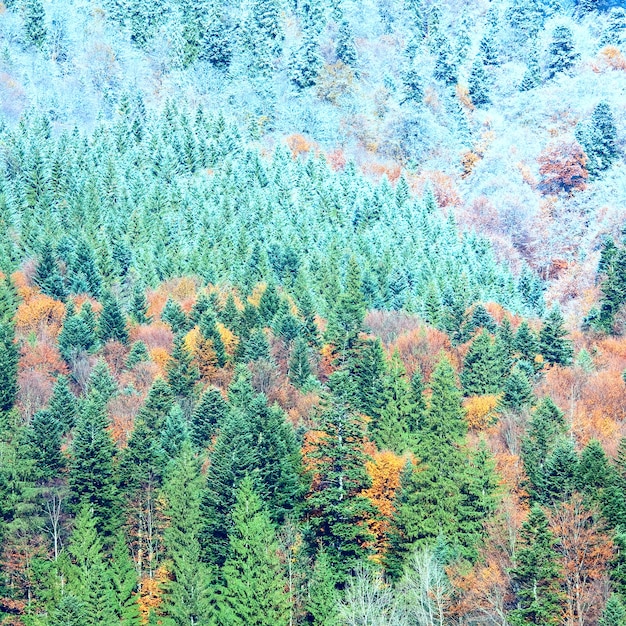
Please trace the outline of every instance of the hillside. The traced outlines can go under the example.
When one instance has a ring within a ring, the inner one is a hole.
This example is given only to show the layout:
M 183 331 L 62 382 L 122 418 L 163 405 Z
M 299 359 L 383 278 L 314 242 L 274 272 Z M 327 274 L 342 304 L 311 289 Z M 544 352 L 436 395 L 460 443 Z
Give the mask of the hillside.
M 626 131 L 626 11 L 618 2 L 550 0 L 488 1 L 210 0 L 109 0 L 97 2 L 13 0 L 0 7 L 0 624 L 16 626 L 185 625 L 440 626 L 450 624 L 620 626 L 626 623 L 624 564 L 626 512 Z

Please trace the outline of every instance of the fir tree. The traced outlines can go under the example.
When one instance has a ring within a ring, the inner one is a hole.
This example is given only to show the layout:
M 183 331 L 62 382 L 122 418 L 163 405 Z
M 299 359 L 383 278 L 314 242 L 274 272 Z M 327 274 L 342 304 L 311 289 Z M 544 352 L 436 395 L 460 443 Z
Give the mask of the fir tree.
M 211 342 L 211 346 L 215 353 L 216 360 L 218 367 L 224 367 L 227 360 L 227 354 L 220 334 L 216 325 L 216 320 L 214 312 L 209 309 L 201 315 L 199 323 L 199 329 L 203 338 L 206 340 Z
M 72 594 L 64 594 L 59 601 L 53 610 L 50 617 L 50 622 L 51 626 L 84 626 L 89 623 L 89 618 L 87 614 L 87 608 L 83 602 Z
M 278 547 L 274 531 L 268 516 L 262 509 L 259 497 L 254 491 L 252 479 L 248 476 L 244 478 L 240 484 L 232 514 L 233 523 L 229 536 L 229 556 L 224 565 L 222 572 L 224 586 L 219 601 L 221 623 L 232 625 L 286 626 L 289 622 L 289 598 L 285 590 L 286 581 L 278 554 Z
M 575 48 L 572 31 L 567 26 L 556 26 L 552 34 L 552 40 L 549 46 L 547 66 L 548 74 L 550 80 L 560 73 L 567 71 L 573 67 L 579 55 L 575 52 Z
M 312 374 L 312 370 L 309 358 L 309 348 L 307 342 L 299 336 L 295 341 L 292 348 L 289 363 L 289 367 L 288 371 L 290 380 L 295 387 L 301 388 L 311 381 Z
M 39 260 L 35 270 L 35 274 L 33 280 L 39 287 L 43 293 L 52 297 L 58 300 L 64 301 L 67 296 L 67 292 L 54 253 L 53 248 L 49 241 L 46 241 L 42 247 Z
M 499 401 L 499 408 L 516 412 L 520 412 L 525 408 L 532 404 L 534 397 L 531 385 L 525 372 L 517 365 L 506 380 L 504 386 L 504 392 Z
M 144 420 L 149 429 L 154 432 L 159 432 L 163 425 L 165 419 L 174 404 L 174 397 L 170 386 L 161 378 L 156 378 L 149 391 L 144 405 L 139 411 L 137 417 Z
M 171 469 L 163 489 L 163 493 L 166 501 L 166 515 L 170 523 L 165 530 L 163 539 L 166 556 L 170 564 L 172 579 L 166 584 L 163 602 L 163 612 L 177 625 L 210 623 L 213 611 L 212 607 L 211 586 L 212 575 L 210 569 L 200 561 L 200 551 L 199 534 L 201 525 L 200 510 L 201 478 L 198 464 L 193 455 L 190 444 L 186 442 Z
M 357 50 L 355 46 L 353 33 L 349 23 L 344 20 L 340 25 L 337 38 L 336 49 L 336 53 L 337 59 L 341 61 L 346 65 L 352 68 L 356 67 L 358 60 Z
M 57 477 L 59 473 L 66 465 L 66 460 L 61 451 L 61 438 L 64 431 L 60 423 L 47 411 L 43 410 L 35 414 L 30 425 L 29 442 L 32 457 L 35 461 L 37 475 L 40 480 L 47 481 Z
M 166 419 L 161 435 L 161 447 L 170 460 L 176 458 L 180 453 L 185 443 L 190 441 L 189 426 L 180 406 L 177 402 L 170 411 Z
M 118 496 L 114 479 L 113 467 L 114 445 L 108 430 L 108 421 L 102 399 L 97 395 L 89 395 L 84 401 L 72 444 L 72 456 L 68 481 L 70 489 L 70 504 L 75 511 L 87 507 L 91 510 L 98 532 L 110 535 L 118 523 L 117 508 L 118 504 Z
M 366 455 L 364 451 L 364 426 L 358 417 L 347 410 L 343 403 L 332 402 L 320 418 L 319 431 L 321 435 L 308 456 L 315 464 L 318 479 L 306 500 L 308 540 L 310 547 L 325 551 L 330 565 L 340 581 L 344 580 L 353 567 L 370 553 L 371 534 L 364 522 L 373 512 L 372 506 L 361 492 L 371 484 L 365 468 Z
M 78 413 L 77 400 L 73 393 L 71 392 L 68 381 L 66 376 L 60 375 L 57 379 L 54 386 L 52 395 L 47 409 L 51 417 L 59 423 L 62 429 L 63 434 L 73 428 L 76 423 Z
M 612 594 L 609 598 L 599 621 L 598 622 L 598 626 L 624 626 L 626 623 L 626 610 L 620 598 L 616 594 Z
M 549 457 L 546 460 L 544 468 L 544 476 L 543 483 L 545 504 L 554 505 L 560 502 L 568 501 L 571 497 L 576 487 L 576 479 L 579 459 L 574 446 L 574 443 L 571 438 L 564 438 L 557 442 L 557 443 Z
M 339 621 L 337 613 L 337 606 L 339 594 L 337 590 L 337 578 L 323 549 L 318 554 L 308 584 L 308 593 L 305 608 L 315 626 L 339 626 Z
M 192 395 L 195 385 L 199 378 L 199 373 L 193 362 L 193 355 L 189 352 L 185 346 L 183 335 L 177 335 L 174 340 L 174 347 L 171 357 L 166 366 L 167 376 L 167 381 L 175 397 L 188 398 Z
M 134 323 L 143 325 L 151 323 L 152 318 L 148 314 L 148 302 L 144 290 L 141 285 L 137 284 L 134 288 L 130 308 L 130 318 Z
M 221 392 L 213 386 L 204 391 L 192 414 L 191 427 L 191 439 L 197 449 L 201 450 L 207 447 L 216 433 L 219 427 L 226 417 L 228 410 L 228 406 L 222 396 Z
M 516 608 L 509 613 L 510 622 L 515 625 L 532 624 L 561 624 L 563 616 L 563 595 L 561 591 L 562 580 L 561 568 L 555 546 L 556 541 L 549 528 L 548 521 L 542 509 L 535 505 L 531 510 L 528 518 L 524 523 L 520 532 L 521 541 L 515 557 L 515 566 L 512 571 L 513 587 L 516 598 Z
M 129 553 L 124 533 L 118 533 L 111 556 L 110 571 L 112 593 L 115 600 L 114 608 L 119 626 L 139 626 L 140 620 L 138 585 L 137 575 L 134 564 Z
M 563 326 L 563 318 L 559 309 L 555 307 L 550 312 L 546 318 L 540 332 L 539 341 L 539 349 L 546 363 L 553 364 L 569 365 L 572 361 L 573 355 L 573 350 L 571 341 L 564 339 L 567 333 Z
M 188 321 L 187 317 L 179 303 L 169 298 L 168 299 L 161 314 L 161 320 L 168 324 L 171 328 L 175 335 L 184 334 L 188 329 Z
M 617 129 L 610 106 L 606 101 L 602 101 L 595 108 L 587 125 L 579 126 L 576 131 L 576 137 L 584 148 L 588 158 L 587 167 L 590 175 L 596 177 L 609 168 L 619 158 L 619 151 L 617 145 Z
M 473 63 L 469 80 L 469 94 L 473 104 L 479 108 L 483 107 L 491 103 L 489 92 L 489 80 L 482 57 L 477 57 Z
M 67 575 L 67 589 L 78 601 L 84 605 L 86 617 L 85 625 L 94 626 L 115 621 L 116 601 L 105 564 L 103 546 L 97 530 L 97 520 L 92 513 L 89 507 L 86 503 L 80 509 L 75 521 L 75 527 L 68 546 L 68 551 L 71 557 L 71 563 L 68 568 Z
M 383 379 L 381 399 L 382 403 L 375 421 L 371 423 L 370 428 L 371 434 L 379 449 L 388 449 L 398 454 L 402 454 L 407 450 L 415 447 L 417 432 L 417 421 L 415 417 L 415 408 L 414 399 L 411 388 L 405 377 L 405 369 L 397 350 L 393 355 L 386 374 Z
M 88 313 L 87 317 L 83 314 L 86 304 L 80 314 L 66 317 L 60 334 L 58 338 L 58 345 L 60 354 L 66 362 L 70 363 L 83 353 L 89 353 L 96 347 L 97 341 L 95 330 L 91 325 L 91 320 Z
M 15 332 L 12 322 L 0 322 L 0 411 L 8 411 L 13 407 L 17 393 L 17 384 L 18 362 L 19 356 L 18 347 L 15 341 Z
M 495 394 L 500 391 L 501 371 L 497 360 L 493 343 L 489 334 L 484 329 L 473 341 L 464 359 L 461 381 L 466 395 L 478 395 Z
M 130 351 L 126 360 L 125 364 L 128 369 L 131 369 L 140 363 L 150 361 L 150 356 L 146 346 L 142 341 L 137 341 L 132 344 Z
M 291 79 L 298 89 L 303 90 L 314 86 L 323 64 L 323 60 L 319 52 L 319 46 L 316 34 L 311 29 L 307 29 L 304 33 L 301 45 L 297 51 L 291 65 Z
M 42 50 L 46 44 L 47 32 L 45 21 L 45 11 L 41 0 L 26 0 L 23 6 L 24 18 L 24 35 L 26 43 Z
M 99 397 L 105 407 L 112 397 L 117 393 L 118 389 L 117 384 L 110 371 L 104 359 L 99 359 L 95 366 L 91 371 L 87 387 L 89 394 Z

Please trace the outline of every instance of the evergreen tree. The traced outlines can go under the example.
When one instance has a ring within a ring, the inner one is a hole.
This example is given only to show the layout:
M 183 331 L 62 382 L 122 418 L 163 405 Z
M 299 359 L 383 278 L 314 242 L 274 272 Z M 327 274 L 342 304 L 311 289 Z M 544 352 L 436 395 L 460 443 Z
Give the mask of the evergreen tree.
M 567 71 L 573 67 L 579 55 L 575 52 L 575 48 L 572 31 L 567 27 L 562 25 L 556 27 L 552 34 L 552 40 L 549 46 L 547 63 L 548 77 L 550 79 L 554 78 L 557 74 Z
M 64 594 L 59 601 L 53 610 L 50 617 L 50 622 L 51 626 L 84 626 L 89 623 L 88 620 L 87 609 L 84 603 L 73 595 L 68 594 Z
M 86 620 L 82 623 L 95 626 L 116 621 L 115 616 L 116 601 L 110 581 L 109 573 L 105 564 L 103 546 L 97 530 L 97 520 L 92 513 L 89 507 L 86 503 L 80 509 L 75 521 L 75 527 L 68 546 L 68 551 L 71 557 L 71 561 L 67 573 L 67 591 L 84 605 Z
M 24 19 L 24 37 L 27 44 L 42 50 L 46 44 L 47 32 L 45 21 L 45 10 L 41 0 L 26 0 L 23 5 Z
M 72 456 L 68 481 L 70 489 L 70 504 L 75 511 L 87 506 L 92 513 L 97 530 L 105 535 L 110 535 L 117 525 L 118 521 L 117 509 L 119 502 L 114 478 L 113 467 L 114 445 L 108 430 L 108 421 L 102 400 L 98 394 L 87 396 L 82 407 L 72 444 Z
M 193 362 L 193 355 L 186 349 L 183 335 L 177 335 L 174 340 L 174 347 L 171 357 L 166 366 L 167 376 L 167 381 L 175 397 L 188 398 L 192 395 L 195 385 L 199 378 L 199 373 Z
M 337 614 L 338 593 L 337 588 L 337 579 L 324 550 L 318 553 L 308 584 L 308 593 L 305 608 L 314 626 L 340 626 Z
M 112 591 L 115 602 L 114 608 L 119 626 L 137 626 L 141 623 L 140 618 L 137 574 L 127 546 L 126 539 L 123 533 L 118 533 L 113 549 L 110 567 L 110 572 Z
M 70 389 L 68 380 L 66 376 L 60 375 L 57 379 L 54 386 L 52 395 L 47 409 L 51 418 L 56 420 L 61 427 L 63 434 L 73 428 L 76 423 L 78 413 L 77 400 Z
M 563 318 L 559 309 L 554 307 L 547 316 L 541 329 L 539 339 L 539 350 L 547 364 L 557 364 L 568 365 L 572 362 L 573 354 L 572 342 L 563 338 L 568 334 L 563 325 Z
M 540 350 L 538 339 L 530 328 L 527 322 L 523 321 L 519 326 L 514 341 L 514 349 L 519 361 L 525 361 L 533 365 L 535 364 L 537 355 Z
M 216 433 L 219 427 L 226 417 L 228 410 L 228 406 L 223 398 L 221 392 L 216 388 L 210 387 L 204 392 L 194 410 L 191 423 L 191 439 L 197 449 L 201 450 L 207 447 Z
M 130 308 L 130 317 L 133 322 L 137 324 L 149 324 L 152 320 L 151 316 L 148 316 L 148 303 L 145 292 L 141 285 L 137 284 L 134 288 Z
M 592 503 L 603 503 L 605 490 L 609 487 L 614 480 L 613 472 L 603 448 L 600 443 L 594 439 L 589 442 L 583 449 L 581 453 L 579 462 L 576 467 L 576 488 L 582 493 L 586 494 Z
M 286 626 L 289 622 L 289 599 L 285 589 L 286 581 L 278 554 L 278 547 L 273 527 L 267 514 L 262 509 L 259 497 L 254 490 L 252 479 L 248 476 L 244 478 L 240 484 L 232 514 L 233 523 L 229 536 L 229 556 L 225 563 L 222 571 L 224 586 L 219 601 L 221 623 L 235 626 L 253 624 L 261 626 Z
M 35 461 L 35 466 L 38 479 L 45 481 L 55 478 L 66 465 L 66 460 L 61 451 L 61 438 L 64 430 L 57 420 L 52 417 L 49 411 L 42 410 L 35 414 L 30 425 L 29 442 L 32 457 Z
M 361 492 L 371 484 L 365 468 L 366 455 L 364 451 L 364 428 L 360 419 L 349 411 L 343 403 L 331 399 L 331 403 L 320 417 L 319 434 L 308 457 L 314 462 L 318 478 L 306 501 L 308 542 L 312 549 L 325 550 L 330 565 L 340 581 L 344 580 L 355 565 L 368 556 L 371 550 L 368 545 L 372 537 L 364 521 L 373 514 L 373 507 Z M 343 373 L 335 373 L 335 377 Z
M 154 432 L 159 432 L 162 428 L 165 419 L 174 404 L 174 397 L 170 386 L 161 378 L 156 378 L 153 383 L 149 391 L 144 405 L 138 412 L 137 418 L 144 420 L 148 428 Z
M 526 72 L 519 87 L 519 91 L 529 91 L 537 87 L 541 84 L 541 69 L 539 63 L 536 47 L 533 44 L 528 59 L 528 63 Z
M 500 391 L 501 372 L 491 337 L 484 329 L 473 341 L 464 359 L 461 381 L 466 395 L 478 395 L 495 394 Z
M 295 341 L 292 348 L 289 363 L 289 367 L 288 371 L 290 380 L 295 387 L 301 388 L 311 381 L 312 375 L 312 370 L 309 358 L 309 348 L 305 339 L 298 337 Z
M 52 297 L 58 300 L 64 301 L 67 296 L 67 292 L 54 253 L 53 248 L 48 240 L 43 244 L 33 279 L 34 283 L 40 288 L 43 293 Z
M 499 408 L 516 412 L 520 412 L 525 408 L 532 404 L 534 398 L 532 388 L 527 376 L 519 366 L 515 366 L 504 385 L 504 392 L 499 401 Z
M 544 490 L 544 499 L 547 504 L 554 505 L 560 502 L 568 501 L 574 492 L 576 485 L 576 478 L 578 467 L 578 456 L 571 438 L 564 438 L 557 442 L 557 443 L 549 457 L 546 460 L 544 468 L 544 478 L 543 482 Z
M 166 455 L 170 460 L 176 458 L 180 453 L 185 443 L 190 441 L 190 435 L 187 421 L 179 404 L 177 402 L 170 411 L 165 421 L 164 427 L 161 433 L 161 446 Z
M 501 324 L 498 328 L 496 332 L 494 344 L 494 356 L 496 360 L 499 375 L 502 381 L 509 374 L 513 366 L 514 344 L 514 337 L 511 325 L 508 318 L 504 318 Z
M 626 610 L 620 598 L 616 594 L 612 594 L 609 598 L 599 621 L 598 622 L 598 626 L 624 626 L 626 623 Z
M 97 341 L 95 333 L 95 329 L 91 327 L 90 313 L 83 315 L 86 305 L 84 305 L 80 314 L 74 315 L 68 315 L 65 320 L 61 331 L 58 338 L 58 345 L 60 354 L 67 363 L 72 363 L 73 360 L 83 353 L 89 353 L 96 347 Z
M 485 69 L 484 60 L 480 57 L 476 57 L 473 63 L 469 79 L 469 94 L 473 104 L 479 108 L 483 107 L 491 103 L 489 92 L 489 80 L 488 75 Z
M 516 608 L 509 613 L 509 619 L 514 625 L 533 624 L 561 624 L 563 616 L 563 595 L 561 591 L 562 580 L 561 568 L 555 546 L 556 541 L 549 528 L 548 521 L 542 509 L 534 505 L 520 532 L 520 545 L 515 556 L 515 566 L 512 571 L 513 587 L 516 598 Z
M 15 333 L 13 323 L 1 321 L 0 324 L 0 411 L 8 411 L 13 407 L 17 393 L 17 384 L 18 362 L 19 358 L 18 347 L 15 341 Z
M 187 317 L 179 303 L 169 298 L 168 299 L 161 314 L 161 320 L 168 324 L 171 328 L 175 335 L 184 334 L 188 329 L 188 321 Z
M 110 371 L 104 359 L 99 359 L 91 372 L 87 387 L 88 393 L 94 396 L 98 396 L 101 400 L 105 407 L 110 399 L 117 393 L 118 389 L 117 384 Z
M 90 246 L 83 241 L 77 241 L 74 247 L 68 263 L 68 276 L 70 284 L 70 291 L 75 294 L 87 293 L 97 299 L 100 295 L 102 287 L 102 278 L 98 269 L 93 251 Z
M 619 151 L 617 145 L 617 129 L 610 106 L 606 101 L 602 101 L 595 107 L 590 120 L 586 125 L 579 125 L 576 131 L 576 136 L 583 147 L 588 158 L 586 166 L 591 176 L 597 176 L 609 168 L 619 158 Z
M 203 338 L 206 340 L 211 342 L 211 346 L 215 353 L 217 365 L 222 368 L 226 364 L 227 358 L 225 347 L 220 334 L 216 325 L 216 320 L 214 312 L 209 309 L 201 315 L 199 323 L 199 329 Z
M 140 363 L 150 361 L 150 356 L 146 346 L 142 341 L 137 341 L 132 344 L 130 351 L 126 360 L 125 364 L 128 369 L 131 369 Z
M 291 79 L 298 89 L 303 90 L 314 86 L 323 64 L 323 60 L 319 52 L 319 46 L 316 34 L 312 29 L 306 29 L 304 33 L 301 45 L 297 51 L 292 61 L 291 70 Z
M 337 59 L 341 61 L 346 65 L 352 68 L 356 67 L 358 60 L 358 56 L 354 41 L 354 37 L 349 23 L 344 20 L 340 25 L 337 38 L 336 49 L 336 53 Z
M 163 493 L 166 501 L 166 513 L 169 523 L 164 532 L 163 542 L 172 577 L 165 587 L 163 611 L 175 626 L 210 623 L 213 611 L 212 607 L 211 586 L 212 574 L 209 568 L 201 562 L 199 536 L 201 524 L 200 511 L 201 478 L 198 464 L 193 455 L 190 444 L 185 442 L 171 469 L 163 489 Z
M 407 450 L 415 447 L 418 426 L 415 414 L 414 400 L 411 388 L 405 377 L 406 373 L 398 352 L 396 351 L 393 355 L 386 374 L 383 379 L 383 384 L 381 398 L 382 402 L 380 410 L 375 420 L 370 425 L 371 436 L 380 449 L 388 449 L 398 454 L 402 454 Z

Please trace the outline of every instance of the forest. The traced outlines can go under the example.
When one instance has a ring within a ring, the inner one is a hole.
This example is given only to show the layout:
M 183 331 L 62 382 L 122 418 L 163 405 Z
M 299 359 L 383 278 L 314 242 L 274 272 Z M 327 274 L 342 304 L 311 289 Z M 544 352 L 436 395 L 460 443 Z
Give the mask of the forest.
M 0 6 L 0 623 L 4 626 L 558 626 L 626 626 L 626 9 L 614 0 L 521 0 L 6 0 Z

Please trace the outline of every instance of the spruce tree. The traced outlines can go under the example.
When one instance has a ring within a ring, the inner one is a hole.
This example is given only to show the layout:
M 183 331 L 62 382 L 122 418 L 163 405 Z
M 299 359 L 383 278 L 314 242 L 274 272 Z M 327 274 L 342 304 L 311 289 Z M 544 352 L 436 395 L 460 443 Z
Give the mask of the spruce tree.
M 27 44 L 42 50 L 46 44 L 47 32 L 45 21 L 45 10 L 41 0 L 26 0 L 23 6 L 24 18 L 24 37 Z
M 527 376 L 519 366 L 515 366 L 504 385 L 504 391 L 498 403 L 501 410 L 509 410 L 515 412 L 519 412 L 531 405 L 534 399 L 532 388 Z
M 568 501 L 576 488 L 576 480 L 579 460 L 575 448 L 574 443 L 571 438 L 567 437 L 558 441 L 552 452 L 545 462 L 543 483 L 545 503 L 553 506 L 558 503 Z
M 493 343 L 491 338 L 487 331 L 483 330 L 473 341 L 464 359 L 461 381 L 466 395 L 480 395 L 495 394 L 500 391 L 501 383 L 501 371 L 497 360 Z
M 372 438 L 380 449 L 388 449 L 398 454 L 402 454 L 408 450 L 414 448 L 416 443 L 417 427 L 414 399 L 410 385 L 406 377 L 404 366 L 397 351 L 393 355 L 386 374 L 382 382 L 381 407 L 374 421 L 372 421 L 369 428 Z
M 534 505 L 520 532 L 520 545 L 515 555 L 514 568 L 511 573 L 516 601 L 515 608 L 509 614 L 509 620 L 515 625 L 533 624 L 554 625 L 561 624 L 564 612 L 562 587 L 562 576 L 558 553 L 555 547 L 556 541 L 550 530 L 546 515 L 539 506 Z
M 523 360 L 534 366 L 536 361 L 536 357 L 540 350 L 538 339 L 535 334 L 531 329 L 526 321 L 523 321 L 520 325 L 515 335 L 514 346 L 514 350 L 517 355 L 519 361 Z
M 128 343 L 128 332 L 126 322 L 116 299 L 108 292 L 102 299 L 103 308 L 98 321 L 98 331 L 99 339 L 103 344 L 110 340 L 117 341 L 125 345 Z
M 221 392 L 216 387 L 210 387 L 205 390 L 193 412 L 191 422 L 191 440 L 198 450 L 203 450 L 210 444 L 213 437 L 226 417 L 228 410 L 228 406 L 222 396 Z
M 95 626 L 115 622 L 116 599 L 110 581 L 110 575 L 106 567 L 102 542 L 97 529 L 97 520 L 88 504 L 84 504 L 80 508 L 75 521 L 75 527 L 69 542 L 68 549 L 71 559 L 66 575 L 68 592 L 84 605 L 86 617 L 84 625 Z
M 469 94 L 473 104 L 479 108 L 484 107 L 491 103 L 489 92 L 489 78 L 482 58 L 477 56 L 473 63 L 469 79 Z
M 144 420 L 149 429 L 153 432 L 159 432 L 163 425 L 165 419 L 174 404 L 174 397 L 170 386 L 161 378 L 156 378 L 151 387 L 146 398 L 144 405 L 138 412 L 137 418 Z
M 339 619 L 337 613 L 337 606 L 339 595 L 337 588 L 337 578 L 324 551 L 319 551 L 308 584 L 308 593 L 305 608 L 314 626 L 339 626 Z
M 174 395 L 180 399 L 189 398 L 192 394 L 199 377 L 199 373 L 193 362 L 193 355 L 186 349 L 183 335 L 177 335 L 174 340 L 174 347 L 171 357 L 166 366 L 167 376 L 167 381 Z
M 216 324 L 216 318 L 214 312 L 209 309 L 201 315 L 199 323 L 199 329 L 204 339 L 211 342 L 211 346 L 215 353 L 217 364 L 220 368 L 225 366 L 227 360 L 227 356 L 225 348 Z
M 132 344 L 130 351 L 126 360 L 125 364 L 128 369 L 131 369 L 140 363 L 150 361 L 150 356 L 146 346 L 142 341 L 137 341 Z
M 255 493 L 252 479 L 247 475 L 239 485 L 232 515 L 233 524 L 229 534 L 229 555 L 222 570 L 224 584 L 219 599 L 220 622 L 235 626 L 253 624 L 260 626 L 286 626 L 289 622 L 289 598 L 286 591 L 287 583 L 281 562 L 278 555 L 278 546 L 274 530 L 267 514 L 262 508 L 259 496 Z
M 18 347 L 15 341 L 15 334 L 14 327 L 12 322 L 0 322 L 0 411 L 8 411 L 13 407 L 17 393 L 17 384 L 18 362 L 19 356 Z
M 302 42 L 293 59 L 291 65 L 291 79 L 294 84 L 299 90 L 303 90 L 312 87 L 316 84 L 317 78 L 323 65 L 323 60 L 319 52 L 319 45 L 316 34 L 312 29 L 306 29 L 303 35 Z
M 161 314 L 161 320 L 169 325 L 175 335 L 184 334 L 188 329 L 188 325 L 189 321 L 180 304 L 170 298 L 168 298 Z
M 70 491 L 70 504 L 73 510 L 78 511 L 87 506 L 91 510 L 98 532 L 106 536 L 110 535 L 118 524 L 117 508 L 119 504 L 113 469 L 114 445 L 108 430 L 108 421 L 105 408 L 99 395 L 88 395 L 83 404 L 72 444 L 70 470 L 68 480 Z
M 137 626 L 141 625 L 139 606 L 138 582 L 135 567 L 130 555 L 124 534 L 120 532 L 117 536 L 112 552 L 110 566 L 110 574 L 113 597 L 115 601 L 114 609 L 118 625 L 123 626 Z
M 337 38 L 336 49 L 336 53 L 337 59 L 352 68 L 356 67 L 358 60 L 357 52 L 354 41 L 354 37 L 349 22 L 344 20 L 340 25 Z
M 567 27 L 562 25 L 556 27 L 552 34 L 552 40 L 549 46 L 547 67 L 549 80 L 553 78 L 560 73 L 567 71 L 572 68 L 579 56 L 575 51 L 575 48 L 572 31 Z
M 369 545 L 372 537 L 365 522 L 374 512 L 371 504 L 361 493 L 370 486 L 370 479 L 365 468 L 367 456 L 364 450 L 365 437 L 364 426 L 360 418 L 349 411 L 341 400 L 331 398 L 329 406 L 321 415 L 318 429 L 320 434 L 308 456 L 315 465 L 317 478 L 306 500 L 307 534 L 308 543 L 313 550 L 325 550 L 330 565 L 340 581 L 345 580 L 349 572 L 371 553 Z M 335 377 L 343 373 L 334 373 Z
M 568 365 L 572 362 L 573 354 L 572 342 L 563 338 L 567 336 L 567 332 L 564 328 L 562 314 L 558 308 L 554 307 L 550 312 L 546 318 L 541 329 L 539 339 L 539 350 L 547 364 L 555 364 Z
M 177 457 L 180 453 L 185 443 L 190 441 L 190 436 L 188 423 L 179 404 L 175 403 L 167 416 L 160 436 L 161 442 L 161 446 L 167 458 L 171 460 Z
M 148 303 L 145 292 L 141 285 L 137 284 L 134 288 L 130 308 L 130 317 L 133 322 L 137 324 L 149 324 L 152 320 L 151 316 L 148 316 Z
M 301 388 L 311 381 L 312 375 L 312 370 L 309 358 L 309 348 L 305 339 L 299 336 L 295 341 L 292 348 L 289 363 L 289 367 L 288 372 L 290 380 L 295 387 Z
M 95 330 L 91 325 L 91 314 L 83 315 L 86 305 L 84 305 L 80 314 L 69 315 L 65 320 L 61 331 L 58 338 L 58 345 L 60 354 L 67 363 L 70 363 L 80 355 L 84 353 L 88 353 L 94 350 L 97 344 L 97 339 L 95 334 Z
M 35 461 L 35 468 L 38 479 L 48 481 L 58 476 L 60 471 L 66 466 L 66 460 L 61 451 L 61 441 L 63 430 L 61 425 L 46 409 L 36 413 L 31 422 L 28 436 L 31 452 L 31 456 Z
M 619 158 L 619 151 L 617 145 L 617 131 L 615 121 L 610 106 L 606 101 L 602 101 L 595 108 L 587 125 L 579 126 L 576 132 L 576 137 L 584 148 L 588 159 L 587 168 L 591 176 L 596 177 L 609 168 Z
M 190 443 L 186 442 L 170 470 L 163 491 L 166 504 L 165 512 L 169 523 L 164 532 L 163 542 L 171 573 L 171 578 L 165 585 L 162 611 L 176 626 L 210 623 L 213 613 L 211 592 L 212 572 L 200 559 L 200 550 L 199 535 L 201 526 L 200 501 L 202 482 L 199 465 L 192 452 Z
M 45 241 L 42 247 L 38 263 L 35 269 L 33 280 L 43 293 L 52 297 L 58 300 L 64 301 L 67 296 L 67 292 L 55 257 L 53 248 L 49 241 Z
M 612 594 L 609 598 L 600 618 L 598 622 L 598 626 L 624 626 L 626 623 L 626 609 L 618 595 Z
M 51 417 L 59 423 L 62 429 L 63 434 L 73 428 L 76 423 L 78 412 L 77 400 L 70 389 L 68 380 L 66 376 L 60 375 L 57 379 L 54 386 L 52 395 L 47 409 Z

